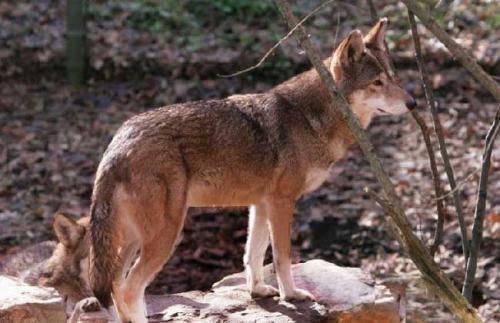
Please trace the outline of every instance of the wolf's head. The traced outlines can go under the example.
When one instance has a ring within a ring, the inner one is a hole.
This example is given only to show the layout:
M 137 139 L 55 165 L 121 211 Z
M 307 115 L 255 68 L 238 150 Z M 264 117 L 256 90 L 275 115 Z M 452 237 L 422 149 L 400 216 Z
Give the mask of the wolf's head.
M 58 243 L 52 255 L 45 263 L 39 281 L 40 285 L 55 288 L 64 299 L 69 309 L 77 302 L 92 295 L 89 287 L 88 276 L 88 259 L 90 244 L 88 231 L 89 223 L 89 217 L 84 217 L 76 221 L 62 214 L 56 214 L 54 218 L 53 227 Z
M 396 115 L 404 113 L 415 107 L 415 101 L 402 87 L 391 66 L 389 53 L 384 41 L 386 29 L 388 22 L 384 17 L 364 37 L 359 30 L 352 31 L 340 44 L 335 51 L 331 60 L 330 69 L 338 87 L 346 96 L 354 111 L 362 121 L 366 117 L 370 118 L 376 115 Z

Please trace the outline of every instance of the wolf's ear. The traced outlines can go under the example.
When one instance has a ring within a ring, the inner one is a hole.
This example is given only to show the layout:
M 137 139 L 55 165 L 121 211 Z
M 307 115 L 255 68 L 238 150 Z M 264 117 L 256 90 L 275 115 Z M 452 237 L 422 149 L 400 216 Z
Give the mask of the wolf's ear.
M 342 41 L 334 53 L 330 68 L 334 76 L 335 80 L 340 80 L 343 75 L 343 70 L 360 59 L 363 54 L 365 50 L 365 45 L 363 41 L 363 36 L 360 30 L 354 30 Z
M 53 228 L 57 238 L 63 245 L 69 248 L 75 247 L 83 236 L 85 232 L 85 228 L 72 219 L 61 213 L 57 213 L 54 217 Z
M 387 27 L 388 23 L 388 19 L 384 17 L 379 20 L 372 28 L 364 38 L 364 42 L 369 46 L 373 46 L 379 48 L 385 48 L 384 44 L 384 40 Z

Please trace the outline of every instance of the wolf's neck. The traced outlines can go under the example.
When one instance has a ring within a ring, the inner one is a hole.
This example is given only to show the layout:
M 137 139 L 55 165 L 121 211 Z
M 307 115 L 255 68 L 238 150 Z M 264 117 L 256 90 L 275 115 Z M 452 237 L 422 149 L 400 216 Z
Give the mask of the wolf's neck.
M 354 139 L 347 125 L 343 120 L 341 114 L 336 109 L 332 109 L 329 104 L 330 97 L 317 72 L 313 68 L 292 78 L 276 86 L 272 91 L 285 98 L 295 109 L 300 109 L 318 134 L 329 141 L 339 141 L 348 146 L 354 143 Z

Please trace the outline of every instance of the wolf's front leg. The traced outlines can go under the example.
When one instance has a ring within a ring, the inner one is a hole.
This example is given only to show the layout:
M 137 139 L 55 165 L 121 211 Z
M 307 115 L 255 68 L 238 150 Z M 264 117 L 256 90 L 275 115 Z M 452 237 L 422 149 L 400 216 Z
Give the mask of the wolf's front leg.
M 269 244 L 269 232 L 266 213 L 265 212 L 264 205 L 260 204 L 251 207 L 249 211 L 249 223 L 248 236 L 245 250 L 244 261 L 247 279 L 247 285 L 252 297 L 266 297 L 278 295 L 278 289 L 264 283 L 263 263 L 266 251 Z
M 291 234 L 294 206 L 295 202 L 287 199 L 269 199 L 266 205 L 266 209 L 269 220 L 271 232 L 271 237 L 273 253 L 273 259 L 277 275 L 279 288 L 280 298 L 286 300 L 314 300 L 314 296 L 306 290 L 296 288 L 292 277 L 291 266 Z

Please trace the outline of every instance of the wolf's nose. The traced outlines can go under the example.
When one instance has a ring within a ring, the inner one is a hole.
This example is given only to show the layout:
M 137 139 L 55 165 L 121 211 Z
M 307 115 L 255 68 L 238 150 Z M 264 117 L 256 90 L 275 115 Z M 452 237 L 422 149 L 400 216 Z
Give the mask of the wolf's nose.
M 406 102 L 406 107 L 410 110 L 414 109 L 417 105 L 416 101 L 412 98 L 412 99 Z

